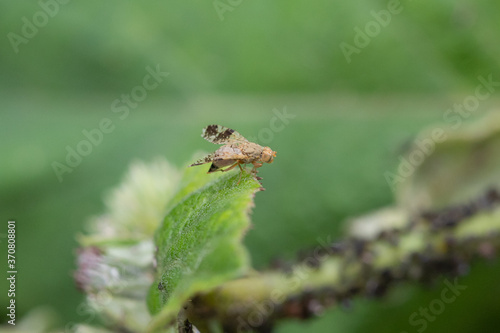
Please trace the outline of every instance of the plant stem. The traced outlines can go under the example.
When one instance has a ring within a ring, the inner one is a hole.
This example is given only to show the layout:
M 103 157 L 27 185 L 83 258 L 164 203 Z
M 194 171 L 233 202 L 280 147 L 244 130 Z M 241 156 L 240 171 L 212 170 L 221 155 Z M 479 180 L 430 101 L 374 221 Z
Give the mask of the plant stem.
M 188 319 L 203 332 L 214 332 L 210 323 L 216 321 L 221 323 L 225 332 L 238 332 L 251 330 L 269 332 L 278 319 L 285 318 L 305 319 L 321 314 L 325 308 L 347 302 L 354 296 L 378 297 L 384 295 L 388 288 L 398 281 L 429 282 L 443 274 L 460 275 L 468 271 L 468 266 L 477 257 L 492 258 L 500 247 L 500 195 L 495 191 L 490 191 L 470 204 L 448 208 L 440 212 L 429 212 L 413 217 L 403 214 L 406 221 L 405 227 L 384 229 L 374 237 L 368 239 L 352 236 L 345 241 L 317 246 L 294 265 L 266 271 L 229 282 L 208 293 L 198 295 L 189 302 L 187 312 Z

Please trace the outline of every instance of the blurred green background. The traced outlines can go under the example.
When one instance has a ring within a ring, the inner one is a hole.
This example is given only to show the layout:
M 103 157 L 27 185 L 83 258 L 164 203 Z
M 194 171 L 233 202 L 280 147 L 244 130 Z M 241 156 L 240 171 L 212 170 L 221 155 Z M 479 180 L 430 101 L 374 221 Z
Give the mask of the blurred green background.
M 185 167 L 196 150 L 212 151 L 216 147 L 200 138 L 201 128 L 212 123 L 233 127 L 247 137 L 256 137 L 279 153 L 274 164 L 260 169 L 266 191 L 257 194 L 252 227 L 245 240 L 257 268 L 264 268 L 274 257 L 291 258 L 302 248 L 316 246 L 318 237 L 341 237 L 344 219 L 394 202 L 391 190 L 384 178 L 384 172 L 395 170 L 402 147 L 423 127 L 443 120 L 444 112 L 474 92 L 479 83 L 478 76 L 500 78 L 500 38 L 499 1 L 401 1 L 402 10 L 348 61 L 339 46 L 344 42 L 354 46 L 355 30 L 375 20 L 371 11 L 387 10 L 387 1 L 364 1 L 348 2 L 284 0 L 254 1 L 168 1 L 90 1 L 61 4 L 55 1 L 29 2 L 0 1 L 0 122 L 1 126 L 0 199 L 2 218 L 0 237 L 5 237 L 7 219 L 17 220 L 18 318 L 37 306 L 50 305 L 58 314 L 60 327 L 71 321 L 87 321 L 87 316 L 78 309 L 84 297 L 75 289 L 72 279 L 77 233 L 82 232 L 82 223 L 89 217 L 103 212 L 102 196 L 119 181 L 131 161 L 164 156 L 179 168 Z M 305 323 L 289 322 L 279 327 L 278 332 L 299 332 L 306 329 L 321 332 L 416 332 L 407 320 L 412 313 L 438 297 L 443 285 L 439 281 L 434 289 L 400 285 L 382 301 L 356 300 L 349 311 L 338 309 L 328 311 L 323 318 Z M 460 280 L 469 288 L 428 327 L 426 332 L 473 332 L 490 330 L 500 324 L 498 310 L 500 266 L 482 263 L 472 267 L 472 274 Z M 61 183 L 53 169 L 53 162 L 65 163 L 68 146 L 74 149 L 85 137 L 82 131 L 96 129 L 103 118 L 109 118 L 114 126 L 71 173 L 64 174 Z M 137 90 L 152 67 L 170 74 L 141 100 L 129 108 L 127 117 L 111 105 Z M 474 117 L 496 107 L 500 101 L 496 93 L 477 107 Z M 284 126 L 267 138 L 275 123 L 276 110 L 293 115 Z M 6 282 L 0 281 L 1 307 L 6 306 Z M 2 253 L 6 253 L 6 238 L 0 238 Z M 29 29 L 33 20 L 40 26 Z

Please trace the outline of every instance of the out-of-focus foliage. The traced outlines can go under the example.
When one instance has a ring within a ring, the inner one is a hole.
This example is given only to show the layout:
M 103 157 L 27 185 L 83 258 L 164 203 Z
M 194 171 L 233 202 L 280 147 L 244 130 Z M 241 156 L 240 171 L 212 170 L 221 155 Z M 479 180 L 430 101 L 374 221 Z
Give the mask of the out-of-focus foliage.
M 150 241 L 153 234 L 159 226 L 158 222 L 162 220 L 167 210 L 167 205 L 174 194 L 180 179 L 178 171 L 163 159 L 158 158 L 155 162 L 147 165 L 143 162 L 137 162 L 132 164 L 121 186 L 109 194 L 105 199 L 107 213 L 93 218 L 88 224 L 86 232 L 90 235 L 80 237 L 80 244 L 87 246 L 92 246 L 101 243 L 139 242 L 143 240 Z
M 319 91 L 411 91 L 430 92 L 456 90 L 475 84 L 477 76 L 485 72 L 499 75 L 500 47 L 495 41 L 500 27 L 496 14 L 500 11 L 500 4 L 493 1 L 401 1 L 402 12 L 390 17 L 389 21 L 359 54 L 352 54 L 352 62 L 348 64 L 339 46 L 343 42 L 353 45 L 357 27 L 364 31 L 368 22 L 375 20 L 372 11 L 379 12 L 387 9 L 389 1 L 361 1 L 340 3 L 324 0 L 313 2 L 303 0 L 251 1 L 236 1 L 232 11 L 225 11 L 221 21 L 213 1 L 199 1 L 195 4 L 181 0 L 145 2 L 108 1 L 104 3 L 95 0 L 82 2 L 72 1 L 60 7 L 58 14 L 27 44 L 20 44 L 18 54 L 14 53 L 7 38 L 3 39 L 0 60 L 2 71 L 0 85 L 7 89 L 16 86 L 49 89 L 90 90 L 98 92 L 111 89 L 120 91 L 131 89 L 130 83 L 142 78 L 145 66 L 159 64 L 177 78 L 161 89 L 182 94 L 207 91 L 246 92 Z M 23 15 L 30 19 L 40 8 L 37 2 L 4 2 L 0 2 L 0 29 L 4 38 L 7 32 L 21 33 Z
M 151 319 L 146 303 L 147 292 L 153 282 L 154 268 L 154 246 L 153 236 L 165 214 L 169 203 L 176 192 L 180 179 L 178 171 L 162 158 L 157 158 L 153 163 L 136 162 L 132 164 L 122 183 L 106 197 L 107 210 L 104 214 L 90 219 L 86 225 L 88 234 L 79 236 L 80 247 L 77 253 L 77 270 L 74 275 L 75 281 L 80 290 L 86 294 L 86 302 L 81 305 L 84 311 L 92 315 L 92 319 L 98 319 L 104 321 L 107 327 L 117 329 L 125 327 L 130 330 L 143 331 Z M 68 330 L 84 330 L 85 325 L 92 323 L 89 319 L 65 325 Z
M 415 143 L 408 152 L 407 156 L 399 170 L 410 167 L 407 172 L 413 169 L 413 173 L 403 181 L 397 192 L 398 201 L 402 206 L 415 212 L 425 210 L 433 210 L 465 202 L 485 191 L 486 188 L 498 188 L 500 184 L 500 122 L 500 111 L 494 111 L 473 126 L 469 126 L 455 130 L 451 129 L 444 130 L 439 142 L 434 141 L 431 131 L 436 131 L 436 127 L 422 133 L 417 137 Z M 413 159 L 417 154 L 421 154 L 421 164 L 412 166 L 408 158 Z

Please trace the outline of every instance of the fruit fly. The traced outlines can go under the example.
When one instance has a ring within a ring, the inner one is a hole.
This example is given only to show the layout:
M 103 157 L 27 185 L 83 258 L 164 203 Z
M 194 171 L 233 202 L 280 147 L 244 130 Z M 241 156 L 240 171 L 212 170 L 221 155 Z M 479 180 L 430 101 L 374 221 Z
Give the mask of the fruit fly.
M 258 144 L 249 141 L 240 134 L 232 129 L 219 125 L 209 125 L 203 129 L 202 136 L 205 140 L 215 144 L 219 144 L 224 145 L 212 153 L 190 165 L 189 167 L 208 163 L 212 163 L 207 173 L 211 173 L 219 171 L 224 172 L 230 171 L 237 166 L 241 169 L 239 184 L 243 171 L 242 164 L 253 164 L 253 168 L 250 172 L 255 176 L 257 172 L 257 168 L 261 167 L 265 163 L 272 163 L 277 154 L 268 147 L 263 147 Z

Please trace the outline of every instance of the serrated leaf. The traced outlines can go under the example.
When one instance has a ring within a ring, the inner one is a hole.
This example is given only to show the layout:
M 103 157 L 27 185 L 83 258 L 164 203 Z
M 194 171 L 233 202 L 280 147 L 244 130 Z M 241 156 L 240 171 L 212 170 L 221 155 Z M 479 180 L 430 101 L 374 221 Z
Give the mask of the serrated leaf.
M 173 204 L 162 225 L 157 232 L 155 241 L 157 248 L 157 278 L 150 290 L 148 301 L 149 309 L 155 316 L 149 326 L 149 331 L 154 331 L 168 324 L 173 324 L 176 316 L 186 300 L 196 293 L 210 290 L 224 282 L 242 275 L 249 270 L 249 254 L 240 242 L 250 223 L 248 213 L 253 204 L 253 196 L 260 188 L 260 184 L 248 174 L 243 175 L 238 185 L 239 173 L 207 175 L 205 168 L 189 168 L 185 173 L 181 188 L 173 200 Z

